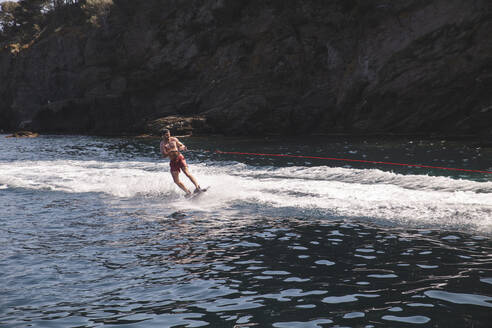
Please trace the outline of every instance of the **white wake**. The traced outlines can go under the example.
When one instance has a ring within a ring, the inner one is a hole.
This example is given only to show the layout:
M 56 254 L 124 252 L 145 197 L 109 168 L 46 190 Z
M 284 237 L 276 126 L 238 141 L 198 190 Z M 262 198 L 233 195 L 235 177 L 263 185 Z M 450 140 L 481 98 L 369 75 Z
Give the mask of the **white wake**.
M 22 188 L 73 193 L 102 193 L 119 198 L 143 197 L 141 199 L 158 197 L 173 200 L 172 205 L 179 209 L 188 208 L 205 211 L 217 211 L 250 206 L 254 206 L 258 211 L 274 209 L 279 215 L 293 213 L 317 213 L 339 217 L 361 217 L 379 219 L 398 224 L 417 226 L 426 225 L 455 228 L 466 227 L 485 233 L 492 233 L 492 182 L 480 182 L 422 175 L 404 175 L 372 169 L 367 170 L 325 167 L 307 167 L 261 168 L 234 163 L 191 163 L 190 169 L 202 186 L 212 186 L 206 195 L 193 202 L 186 201 L 182 196 L 182 192 L 175 186 L 169 173 L 169 163 L 134 162 L 67 161 L 21 161 L 12 163 L 0 163 L 0 189 L 11 188 Z M 182 180 L 192 189 L 191 184 L 182 173 Z

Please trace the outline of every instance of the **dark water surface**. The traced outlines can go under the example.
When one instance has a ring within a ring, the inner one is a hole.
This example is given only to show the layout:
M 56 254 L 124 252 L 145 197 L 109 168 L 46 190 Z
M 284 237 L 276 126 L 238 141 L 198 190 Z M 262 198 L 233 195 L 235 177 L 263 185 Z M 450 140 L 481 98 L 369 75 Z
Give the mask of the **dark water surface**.
M 308 140 L 182 139 L 193 150 L 185 154 L 191 169 L 202 185 L 211 186 L 210 190 L 193 201 L 186 200 L 172 182 L 167 163 L 159 159 L 158 141 L 117 138 L 46 136 L 35 139 L 7 139 L 0 137 L 0 327 L 301 327 L 489 327 L 492 309 L 492 178 L 485 174 L 329 162 L 299 159 L 282 159 L 214 154 L 213 150 L 292 154 L 388 161 L 487 170 L 491 169 L 491 150 L 468 143 L 423 140 Z

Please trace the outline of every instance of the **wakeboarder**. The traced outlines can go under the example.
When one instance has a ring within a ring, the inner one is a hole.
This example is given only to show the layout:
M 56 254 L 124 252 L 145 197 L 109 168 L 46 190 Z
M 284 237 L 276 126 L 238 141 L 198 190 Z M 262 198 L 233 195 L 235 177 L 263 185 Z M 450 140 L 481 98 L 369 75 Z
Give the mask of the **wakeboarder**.
M 184 157 L 179 151 L 185 151 L 187 150 L 186 146 L 179 141 L 177 137 L 172 137 L 168 129 L 162 129 L 162 139 L 160 143 L 160 149 L 161 153 L 164 158 L 169 157 L 170 161 L 170 171 L 173 178 L 174 183 L 180 187 L 185 192 L 187 197 L 192 195 L 191 191 L 180 181 L 179 176 L 181 169 L 185 175 L 186 175 L 196 188 L 194 192 L 197 193 L 202 190 L 194 177 L 189 171 L 186 161 Z

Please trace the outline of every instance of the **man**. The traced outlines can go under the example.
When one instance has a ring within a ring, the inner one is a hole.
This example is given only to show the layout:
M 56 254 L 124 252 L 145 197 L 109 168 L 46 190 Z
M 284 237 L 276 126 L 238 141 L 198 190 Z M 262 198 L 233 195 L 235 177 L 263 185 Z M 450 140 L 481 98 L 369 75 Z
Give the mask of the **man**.
M 179 152 L 187 150 L 186 146 L 180 142 L 177 138 L 171 136 L 169 129 L 162 129 L 162 139 L 160 143 L 160 150 L 164 158 L 169 156 L 170 160 L 171 174 L 175 183 L 184 191 L 186 192 L 186 196 L 190 196 L 191 192 L 186 187 L 180 180 L 179 177 L 180 169 L 185 174 L 196 187 L 195 193 L 201 191 L 201 189 L 196 180 L 191 174 L 188 169 L 184 156 Z

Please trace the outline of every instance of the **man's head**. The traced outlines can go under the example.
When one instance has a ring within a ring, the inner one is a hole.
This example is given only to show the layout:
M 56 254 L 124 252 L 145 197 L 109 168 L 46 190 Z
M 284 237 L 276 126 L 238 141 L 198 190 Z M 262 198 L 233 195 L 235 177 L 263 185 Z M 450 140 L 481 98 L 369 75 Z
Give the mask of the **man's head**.
M 169 139 L 170 135 L 170 131 L 167 129 L 165 128 L 161 130 L 161 134 L 163 138 L 168 139 Z

